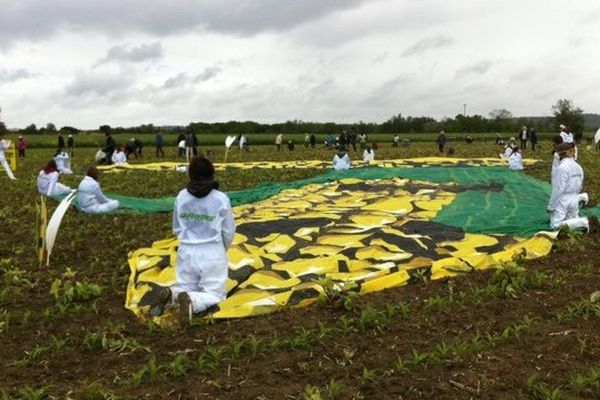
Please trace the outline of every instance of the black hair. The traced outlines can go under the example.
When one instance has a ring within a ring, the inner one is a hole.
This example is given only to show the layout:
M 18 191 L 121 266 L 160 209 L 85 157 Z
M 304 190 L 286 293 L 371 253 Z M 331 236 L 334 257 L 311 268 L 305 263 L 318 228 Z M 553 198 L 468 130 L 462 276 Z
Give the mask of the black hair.
M 191 159 L 188 171 L 189 172 L 189 176 L 192 181 L 205 180 L 211 180 L 214 178 L 215 170 L 213 165 L 211 161 L 207 158 L 203 156 L 198 156 Z
M 563 139 L 561 135 L 557 135 L 553 137 L 553 143 L 556 145 L 563 143 Z

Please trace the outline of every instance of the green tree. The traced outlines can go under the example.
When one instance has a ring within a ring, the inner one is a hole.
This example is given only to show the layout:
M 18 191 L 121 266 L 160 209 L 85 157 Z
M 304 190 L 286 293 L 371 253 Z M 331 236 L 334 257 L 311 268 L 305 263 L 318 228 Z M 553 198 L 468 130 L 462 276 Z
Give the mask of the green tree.
M 112 128 L 108 125 L 102 125 L 99 127 L 99 131 L 104 134 L 107 135 L 105 134 L 111 133 Z
M 571 100 L 563 99 L 559 99 L 552 107 L 552 111 L 554 115 L 554 121 L 556 125 L 563 124 L 570 128 L 571 132 L 583 132 L 584 124 L 583 110 L 573 104 Z
M 50 122 L 46 124 L 46 132 L 52 134 L 56 133 L 57 131 L 55 124 L 54 124 Z
M 8 131 L 6 127 L 5 123 L 0 121 L 0 133 L 5 134 L 9 133 L 8 132 Z
M 30 125 L 26 127 L 23 131 L 23 133 L 28 135 L 35 134 L 38 132 L 37 129 L 36 124 L 30 124 Z

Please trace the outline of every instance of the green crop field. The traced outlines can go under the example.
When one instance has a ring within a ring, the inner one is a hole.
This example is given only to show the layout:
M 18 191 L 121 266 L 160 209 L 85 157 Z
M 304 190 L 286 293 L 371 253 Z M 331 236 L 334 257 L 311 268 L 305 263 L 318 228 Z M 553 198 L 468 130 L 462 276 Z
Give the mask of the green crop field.
M 424 276 L 407 286 L 361 296 L 342 303 L 332 301 L 302 309 L 285 309 L 268 315 L 222 321 L 197 318 L 190 327 L 166 329 L 140 320 L 123 306 L 129 276 L 128 253 L 171 236 L 171 213 L 86 215 L 71 209 L 64 218 L 49 268 L 38 266 L 35 250 L 35 204 L 39 197 L 35 184 L 38 171 L 53 155 L 56 137 L 32 136 L 25 159 L 19 159 L 13 182 L 0 172 L 0 398 L 115 399 L 151 398 L 246 399 L 600 399 L 600 289 L 598 285 L 600 236 L 571 233 L 557 242 L 549 256 L 529 261 L 519 259 L 496 268 L 432 282 Z M 148 198 L 172 196 L 187 185 L 187 174 L 171 171 L 130 171 L 100 175 L 103 191 Z M 250 137 L 250 152 L 231 149 L 227 161 L 331 160 L 333 152 L 322 147 L 306 149 L 297 135 L 295 152 L 277 151 L 274 145 L 254 145 L 274 142 L 274 135 Z M 216 175 L 224 192 L 250 188 L 266 182 L 290 182 L 323 174 L 322 169 L 227 170 Z M 411 146 L 392 148 L 390 135 L 373 137 L 381 143 L 376 159 L 412 158 L 438 155 L 432 135 L 414 135 Z M 77 135 L 73 161 L 74 175 L 61 177 L 61 182 L 75 188 L 98 147 L 103 145 L 102 135 Z M 580 162 L 586 173 L 584 186 L 594 206 L 600 198 L 600 154 L 582 145 Z M 455 157 L 496 157 L 501 148 L 479 134 L 473 144 L 465 144 L 460 136 L 448 144 L 455 149 Z M 543 139 L 537 152 L 526 150 L 525 157 L 542 160 L 522 173 L 547 181 L 550 177 L 551 145 Z M 131 163 L 177 160 L 173 137 L 166 135 L 166 159 L 155 159 L 152 136 L 140 137 L 146 144 L 143 157 Z M 200 137 L 200 151 L 211 150 L 213 161 L 222 162 L 225 154 L 222 137 Z M 360 152 L 349 152 L 353 161 L 361 158 Z M 129 137 L 116 136 L 117 143 L 123 144 Z M 49 199 L 50 212 L 58 204 Z

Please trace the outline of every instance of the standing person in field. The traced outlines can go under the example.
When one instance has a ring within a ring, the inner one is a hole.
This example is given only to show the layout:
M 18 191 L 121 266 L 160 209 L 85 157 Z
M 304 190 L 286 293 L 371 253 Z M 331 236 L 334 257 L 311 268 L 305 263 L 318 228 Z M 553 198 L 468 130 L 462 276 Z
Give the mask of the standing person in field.
M 162 132 L 158 131 L 155 136 L 156 156 L 157 157 L 159 157 L 159 153 L 162 157 L 166 156 L 164 154 L 163 148 L 164 144 L 164 138 Z
M 518 133 L 522 149 L 526 149 L 527 142 L 529 137 L 528 136 L 528 130 L 526 126 L 522 126 L 521 131 Z
M 25 154 L 27 146 L 27 143 L 25 139 L 22 135 L 19 135 L 18 140 L 18 150 L 19 158 L 25 158 Z
M 65 142 L 61 132 L 58 133 L 57 144 L 57 148 L 61 149 L 65 147 Z
M 73 152 L 74 142 L 73 135 L 69 133 L 67 141 L 68 151 L 70 157 L 73 158 Z
M 442 153 L 444 152 L 444 148 L 446 144 L 447 140 L 447 138 L 444 131 L 442 129 L 439 134 L 436 140 L 436 144 L 437 142 L 439 152 Z
M 188 324 L 193 314 L 201 313 L 226 298 L 226 284 L 228 277 L 228 268 L 227 249 L 231 246 L 235 231 L 235 225 L 230 201 L 226 194 L 218 190 L 218 184 L 214 179 L 214 165 L 206 158 L 201 156 L 192 158 L 188 169 L 190 180 L 186 188 L 180 191 L 175 201 L 173 217 L 173 231 L 180 242 L 177 252 L 176 283 L 170 288 L 160 287 L 159 292 L 150 306 L 150 313 L 157 309 L 162 310 L 170 302 L 178 305 L 180 321 L 182 325 Z
M 280 152 L 283 141 L 283 135 L 284 134 L 280 133 L 276 136 L 275 142 L 277 149 L 278 152 L 279 150 Z
M 392 145 L 394 147 L 399 147 L 400 139 L 398 134 L 394 134 Z
M 304 147 L 307 148 L 309 147 L 310 140 L 310 136 L 308 132 L 306 132 L 304 136 Z
M 111 163 L 112 155 L 116 147 L 116 143 L 112 136 L 110 132 L 106 132 L 106 144 L 105 148 L 106 158 L 105 164 L 110 165 Z
M 40 194 L 50 197 L 63 195 L 71 192 L 71 188 L 58 182 L 59 174 L 55 160 L 53 159 L 47 163 L 47 164 L 39 173 L 37 179 L 37 189 Z
M 88 167 L 86 175 L 79 185 L 77 196 L 77 201 L 82 212 L 89 214 L 95 214 L 108 213 L 118 208 L 120 203 L 116 200 L 108 199 L 102 192 L 99 183 L 99 170 L 94 166 Z
M 313 149 L 315 149 L 316 145 L 316 137 L 313 132 L 312 134 L 311 132 L 310 139 L 310 147 Z
M 580 203 L 588 204 L 589 198 L 588 193 L 581 193 L 584 176 L 583 170 L 579 164 L 574 160 L 575 151 L 572 143 L 563 143 L 555 146 L 560 158 L 560 162 L 552 182 L 552 192 L 547 209 L 550 214 L 550 225 L 552 229 L 560 229 L 561 227 L 566 226 L 571 229 L 581 229 L 590 232 L 597 232 L 599 227 L 598 220 L 595 216 L 589 217 L 578 217 Z
M 0 163 L 3 167 L 6 173 L 11 180 L 16 180 L 16 177 L 14 176 L 6 159 L 5 152 L 5 150 L 9 149 L 11 146 L 11 141 L 7 140 L 4 139 L 4 134 L 1 130 L 0 133 Z
M 194 141 L 193 137 L 192 132 L 188 130 L 185 134 L 185 152 L 186 160 L 189 164 L 190 161 L 193 156 L 193 151 Z
M 534 151 L 537 144 L 537 134 L 536 129 L 532 128 L 530 128 L 528 135 L 529 141 L 531 146 L 531 150 Z

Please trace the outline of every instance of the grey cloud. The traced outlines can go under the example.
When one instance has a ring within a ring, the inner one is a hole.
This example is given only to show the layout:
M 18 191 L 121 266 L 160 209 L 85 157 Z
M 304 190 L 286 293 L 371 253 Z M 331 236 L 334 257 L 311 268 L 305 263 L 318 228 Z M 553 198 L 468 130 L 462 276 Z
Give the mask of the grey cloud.
M 186 86 L 186 85 L 204 82 L 209 80 L 217 76 L 222 70 L 218 67 L 208 67 L 202 72 L 194 76 L 190 76 L 185 73 L 180 73 L 173 77 L 167 79 L 163 84 L 163 88 L 169 89 Z
M 470 75 L 481 75 L 487 72 L 492 66 L 492 62 L 488 60 L 484 60 L 477 63 L 465 66 L 461 68 L 456 71 L 456 77 L 458 78 Z
M 18 80 L 31 78 L 36 75 L 23 68 L 21 68 L 14 70 L 7 70 L 3 68 L 0 68 L 0 82 L 6 83 L 9 82 L 13 82 Z
M 101 97 L 116 96 L 125 92 L 135 83 L 130 77 L 131 74 L 123 73 L 112 74 L 110 73 L 95 73 L 79 72 L 70 84 L 65 86 L 65 92 L 68 96 L 75 97 L 81 97 L 96 96 Z
M 134 47 L 130 49 L 126 45 L 116 46 L 109 49 L 106 56 L 102 59 L 98 63 L 117 61 L 134 62 L 132 63 L 142 62 L 150 60 L 154 60 L 162 58 L 163 54 L 163 49 L 160 41 L 152 44 L 142 44 L 138 47 Z
M 220 33 L 246 36 L 268 31 L 285 31 L 335 12 L 350 9 L 359 5 L 367 0 L 312 0 L 292 1 L 270 0 L 206 0 L 202 1 L 190 0 L 132 0 L 124 2 L 120 0 L 87 1 L 69 0 L 40 1 L 36 0 L 20 0 L 4 4 L 0 16 L 0 35 L 3 39 L 0 47 L 5 47 L 18 40 L 37 40 L 45 38 L 61 30 L 92 31 L 115 35 L 121 35 L 126 32 L 139 32 L 162 35 L 193 31 L 201 29 Z
M 402 56 L 410 56 L 424 52 L 428 50 L 442 48 L 450 45 L 453 43 L 453 39 L 449 37 L 445 36 L 438 36 L 436 37 L 426 38 L 421 40 L 417 42 L 413 45 L 407 48 L 402 54 Z

